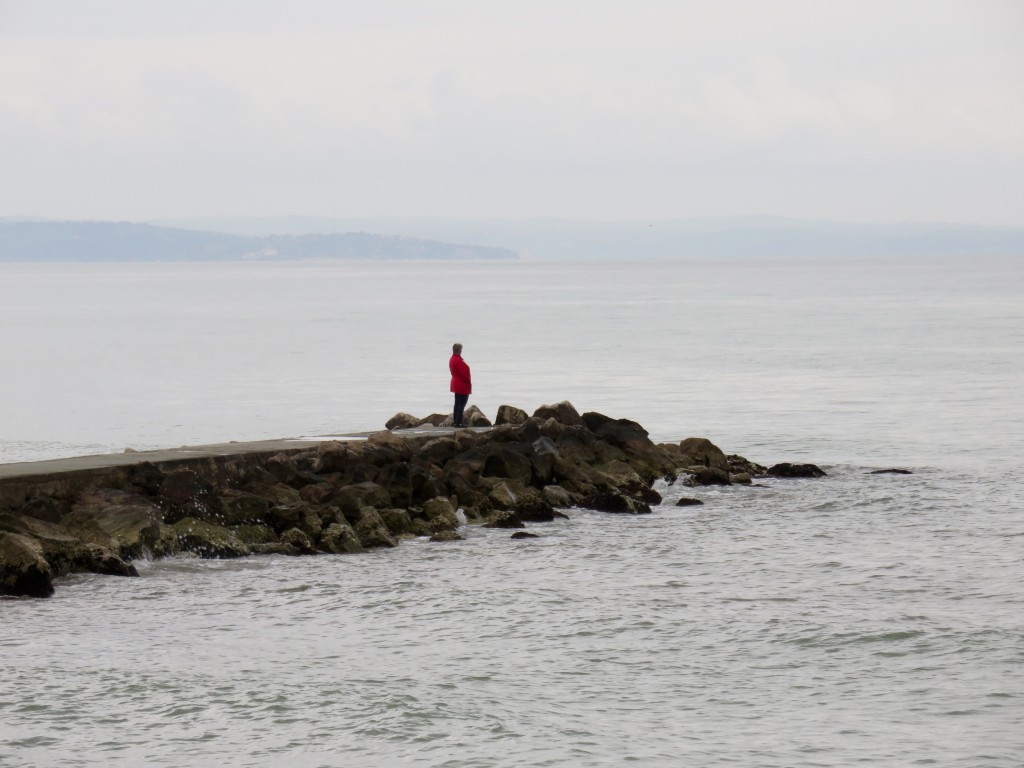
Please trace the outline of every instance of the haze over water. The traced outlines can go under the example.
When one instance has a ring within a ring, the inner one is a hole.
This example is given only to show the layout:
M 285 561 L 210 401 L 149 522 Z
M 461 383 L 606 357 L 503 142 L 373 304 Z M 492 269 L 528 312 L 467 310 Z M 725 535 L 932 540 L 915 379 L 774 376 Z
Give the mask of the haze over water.
M 875 262 L 820 260 L 581 264 L 0 265 L 7 298 L 1 307 L 0 460 L 12 462 L 107 451 L 375 429 L 399 409 L 421 415 L 449 408 L 446 363 L 452 341 L 461 340 L 474 374 L 474 402 L 491 416 L 502 402 L 528 409 L 557 400 L 641 422 L 657 441 L 700 435 L 758 462 L 814 461 L 830 472 L 826 479 L 711 490 L 661 486 L 666 503 L 637 519 L 571 509 L 570 519 L 531 527 L 542 539 L 514 543 L 505 532 L 470 528 L 458 544 L 405 541 L 397 550 L 354 556 L 142 563 L 140 580 L 80 575 L 63 580 L 51 601 L 0 601 L 0 765 L 595 765 L 818 766 L 879 765 L 1017 766 L 1024 762 L 1023 484 L 1014 468 L 1024 449 L 1024 265 L 1018 259 Z M 867 475 L 891 465 L 914 470 L 910 476 Z M 702 497 L 703 507 L 675 508 L 681 495 Z

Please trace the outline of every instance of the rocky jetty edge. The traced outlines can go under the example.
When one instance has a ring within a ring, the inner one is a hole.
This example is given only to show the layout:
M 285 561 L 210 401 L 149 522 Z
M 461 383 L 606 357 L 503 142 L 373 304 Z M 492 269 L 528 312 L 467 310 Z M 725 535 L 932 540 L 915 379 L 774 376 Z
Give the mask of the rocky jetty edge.
M 444 414 L 421 419 L 398 413 L 383 430 L 358 440 L 328 440 L 287 449 L 145 461 L 107 468 L 0 480 L 0 595 L 47 597 L 54 593 L 53 579 L 76 571 L 137 577 L 132 560 L 187 555 L 205 558 L 228 558 L 262 554 L 306 555 L 356 553 L 378 547 L 395 547 L 403 537 L 428 537 L 436 541 L 458 540 L 463 522 L 510 529 L 567 516 L 561 510 L 576 507 L 611 513 L 646 514 L 663 499 L 651 486 L 660 478 L 693 486 L 749 483 L 760 477 L 821 477 L 825 472 L 811 464 L 778 464 L 768 468 L 736 455 L 727 455 L 705 437 L 655 445 L 641 424 L 592 412 L 580 414 L 569 401 L 539 407 L 532 415 L 509 405 L 499 407 L 494 425 L 476 408 L 466 411 L 470 429 L 444 429 Z

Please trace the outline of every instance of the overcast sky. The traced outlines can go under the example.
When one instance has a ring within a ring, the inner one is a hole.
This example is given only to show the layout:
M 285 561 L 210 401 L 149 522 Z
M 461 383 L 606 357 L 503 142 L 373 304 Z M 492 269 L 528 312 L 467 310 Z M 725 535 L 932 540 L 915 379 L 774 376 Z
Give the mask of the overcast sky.
M 0 216 L 121 219 L 222 215 L 525 217 L 546 216 L 625 220 L 757 213 L 858 221 L 949 221 L 1024 226 L 1024 2 L 972 0 L 802 1 L 515 0 L 214 1 L 204 0 L 0 0 Z

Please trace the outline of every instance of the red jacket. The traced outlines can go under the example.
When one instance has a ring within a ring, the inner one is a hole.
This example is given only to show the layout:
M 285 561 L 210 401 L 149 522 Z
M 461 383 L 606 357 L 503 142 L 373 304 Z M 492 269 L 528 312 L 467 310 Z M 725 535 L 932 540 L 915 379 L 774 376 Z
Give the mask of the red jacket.
M 472 393 L 471 377 L 470 368 L 464 361 L 460 355 L 454 354 L 450 357 L 449 366 L 452 376 L 450 390 L 453 393 L 467 395 Z

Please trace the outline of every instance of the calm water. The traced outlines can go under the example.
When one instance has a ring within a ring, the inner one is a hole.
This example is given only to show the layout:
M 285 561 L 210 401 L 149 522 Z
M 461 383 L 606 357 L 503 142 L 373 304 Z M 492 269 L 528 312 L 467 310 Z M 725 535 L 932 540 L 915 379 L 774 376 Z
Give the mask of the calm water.
M 141 563 L 142 579 L 71 576 L 50 601 L 0 600 L 0 765 L 403 766 L 699 765 L 704 766 L 1020 766 L 1024 761 L 1024 486 L 1017 469 L 1024 449 L 1024 260 L 931 262 L 743 262 L 580 266 L 540 264 L 0 266 L 5 301 L 0 306 L 0 460 L 16 461 L 113 450 L 378 428 L 396 410 L 424 414 L 448 409 L 446 362 L 452 340 L 461 340 L 474 373 L 475 402 L 490 414 L 504 401 L 528 408 L 565 397 L 581 408 L 637 419 L 662 441 L 700 434 L 758 461 L 811 460 L 826 466 L 828 479 L 696 492 L 704 507 L 674 508 L 684 489 L 663 487 L 667 502 L 649 516 L 629 518 L 572 510 L 570 519 L 533 527 L 542 539 L 511 542 L 507 532 L 470 529 L 464 542 L 441 545 L 409 540 L 396 550 L 359 556 Z M 866 476 L 867 469 L 896 465 L 915 469 L 912 476 Z

